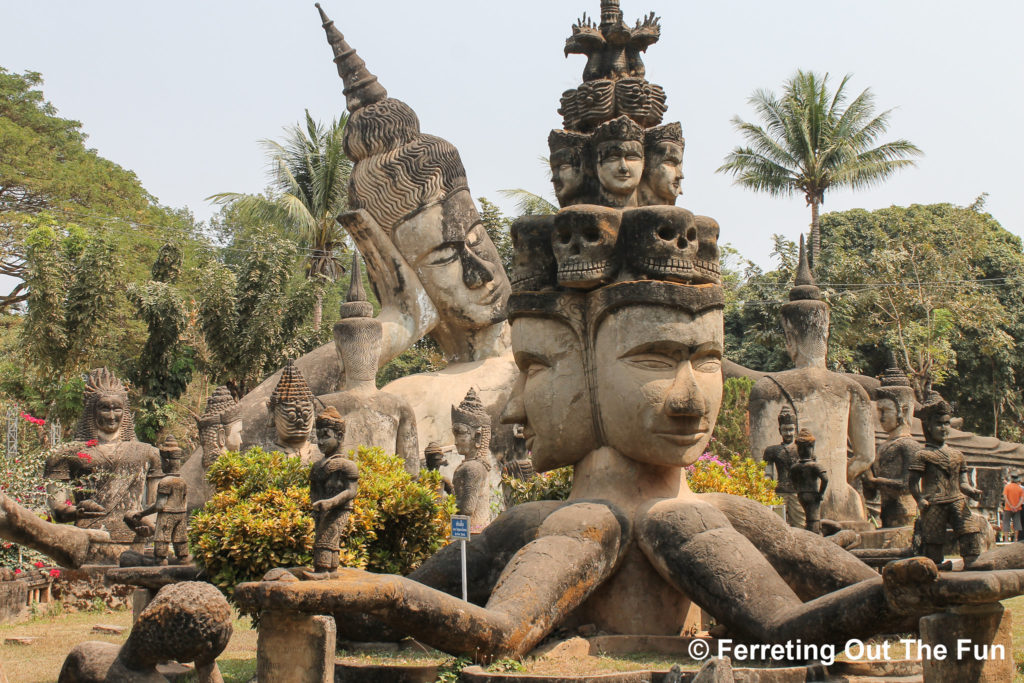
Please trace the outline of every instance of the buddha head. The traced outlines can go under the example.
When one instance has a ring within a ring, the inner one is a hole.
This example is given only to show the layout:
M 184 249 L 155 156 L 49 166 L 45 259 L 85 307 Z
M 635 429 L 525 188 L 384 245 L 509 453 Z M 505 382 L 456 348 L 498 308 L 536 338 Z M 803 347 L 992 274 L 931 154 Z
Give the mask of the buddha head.
M 475 389 L 471 388 L 458 406 L 452 406 L 451 412 L 452 428 L 456 449 L 466 460 L 481 459 L 486 463 L 489 450 L 491 427 L 491 419 L 479 398 Z
M 121 381 L 106 368 L 101 368 L 92 371 L 87 375 L 84 393 L 84 403 L 82 416 L 76 429 L 75 440 L 86 441 L 95 440 L 102 444 L 119 441 L 135 441 L 134 425 L 128 402 L 127 392 Z
M 600 185 L 601 204 L 619 208 L 637 205 L 637 192 L 644 169 L 644 131 L 640 126 L 627 117 L 623 116 L 598 126 L 594 131 L 591 142 L 596 163 L 596 174 Z
M 894 355 L 890 353 L 890 366 L 883 375 L 881 379 L 881 386 L 874 391 L 880 426 L 889 434 L 894 436 L 904 432 L 909 436 L 915 397 L 914 391 L 907 376 L 899 369 Z
M 778 417 L 779 432 L 782 440 L 782 444 L 787 445 L 794 443 L 796 432 L 796 415 L 789 406 L 783 406 Z
M 448 464 L 443 449 L 440 444 L 435 441 L 429 443 L 424 452 L 424 455 L 427 469 L 431 471 L 436 471 Z
M 272 420 L 278 444 L 294 447 L 299 447 L 310 438 L 315 418 L 314 397 L 303 376 L 295 365 L 293 360 L 289 359 L 278 383 L 267 402 L 267 406 Z
M 168 435 L 159 446 L 162 468 L 165 475 L 174 475 L 179 473 L 184 454 L 177 441 L 173 435 Z
M 325 457 L 330 457 L 337 453 L 344 439 L 345 427 L 345 421 L 335 407 L 329 405 L 316 416 L 316 429 L 318 446 Z
M 681 182 L 683 178 L 682 164 L 685 145 L 680 123 L 672 123 L 646 130 L 645 135 L 645 165 L 640 187 L 640 206 L 663 205 L 674 205 L 681 192 Z
M 378 365 L 383 343 L 381 322 L 372 317 L 374 307 L 367 301 L 361 277 L 359 254 L 355 253 L 352 260 L 350 284 L 346 302 L 340 306 L 340 320 L 334 325 L 333 332 L 336 352 L 341 360 L 345 378 L 344 385 L 346 390 L 362 385 L 371 385 L 374 389 Z
M 203 464 L 207 468 L 225 451 L 239 451 L 241 447 L 242 420 L 239 407 L 227 386 L 219 386 L 207 400 L 205 412 L 197 419 L 200 443 L 203 449 Z
M 914 414 L 921 420 L 926 441 L 930 446 L 943 447 L 951 432 L 952 406 L 936 392 L 932 391 Z
M 549 157 L 553 187 L 561 208 L 580 203 L 585 203 L 588 196 L 592 194 L 591 186 L 593 185 L 586 161 L 586 148 L 589 136 L 579 133 L 555 129 L 549 136 Z
M 800 258 L 794 286 L 790 292 L 789 301 L 782 306 L 782 324 L 785 336 L 787 351 L 797 368 L 825 367 L 828 350 L 829 324 L 830 320 L 829 305 L 821 299 L 820 289 L 816 286 L 808 263 L 803 237 L 801 235 L 800 248 Z
M 801 429 L 796 439 L 796 442 L 799 460 L 805 462 L 813 461 L 816 459 L 814 451 L 815 439 L 813 435 L 807 428 Z

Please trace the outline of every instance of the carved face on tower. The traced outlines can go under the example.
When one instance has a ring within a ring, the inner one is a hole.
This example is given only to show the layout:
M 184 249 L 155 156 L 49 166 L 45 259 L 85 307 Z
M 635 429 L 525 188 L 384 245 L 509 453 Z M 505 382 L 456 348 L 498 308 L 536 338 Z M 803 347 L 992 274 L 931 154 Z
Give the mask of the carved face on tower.
M 887 432 L 892 432 L 902 425 L 902 418 L 901 411 L 894 400 L 886 398 L 881 398 L 876 404 L 881 428 Z
M 693 282 L 699 274 L 696 268 L 698 249 L 698 230 L 694 215 L 688 210 L 672 206 L 655 206 L 627 210 L 623 212 L 621 233 L 623 241 L 622 249 L 629 271 L 642 277 L 686 283 Z
M 588 136 L 567 131 L 552 131 L 549 137 L 550 163 L 554 191 L 561 207 L 581 203 L 587 184 L 587 175 L 584 162 L 585 146 Z
M 554 229 L 554 216 L 523 216 L 513 223 L 510 231 L 514 252 L 511 269 L 510 278 L 513 287 L 518 291 L 538 291 L 555 288 L 557 282 L 556 277 L 557 265 L 552 249 L 552 233 Z
M 644 160 L 643 129 L 627 117 L 621 117 L 601 125 L 595 130 L 592 141 L 596 163 L 596 174 L 601 187 L 602 204 L 617 207 L 636 206 L 636 194 L 644 169 Z
M 720 307 L 692 314 L 678 307 L 653 303 L 624 306 L 609 313 L 597 328 L 594 348 L 599 412 L 606 443 L 630 459 L 655 465 L 686 466 L 697 460 L 708 443 L 719 412 L 723 389 L 721 362 L 723 350 L 723 315 Z
M 683 178 L 682 166 L 684 147 L 681 129 L 679 123 L 673 123 L 646 131 L 645 167 L 641 185 L 640 204 L 645 206 L 656 205 L 674 205 L 677 197 L 681 194 L 681 182 Z
M 313 429 L 315 417 L 314 397 L 301 373 L 295 366 L 293 361 L 289 360 L 275 389 L 267 403 L 273 423 L 278 443 L 284 445 L 296 445 L 308 441 Z
M 560 286 L 578 289 L 590 289 L 613 280 L 618 268 L 618 261 L 615 250 L 622 213 L 614 209 L 592 205 L 564 208 L 555 217 L 551 245 L 557 264 L 557 279 Z

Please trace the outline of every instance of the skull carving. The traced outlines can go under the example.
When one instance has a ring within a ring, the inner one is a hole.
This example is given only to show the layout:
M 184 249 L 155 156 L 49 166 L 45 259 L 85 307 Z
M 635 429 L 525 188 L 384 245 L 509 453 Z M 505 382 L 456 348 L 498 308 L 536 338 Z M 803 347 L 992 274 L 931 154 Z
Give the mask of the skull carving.
M 688 210 L 672 206 L 654 206 L 627 210 L 623 216 L 622 231 L 626 265 L 630 275 L 634 277 L 690 283 L 697 282 L 696 262 L 698 251 L 698 228 L 694 215 Z
M 554 288 L 556 284 L 556 270 L 557 266 L 552 249 L 552 234 L 554 226 L 554 216 L 524 216 L 515 221 L 511 227 L 511 236 L 514 252 L 511 268 L 510 281 L 514 291 L 540 291 Z
M 593 205 L 581 205 L 562 209 L 555 217 L 551 245 L 557 264 L 557 279 L 561 286 L 579 289 L 591 289 L 612 281 L 618 269 L 618 262 L 615 253 L 622 213 L 615 209 Z

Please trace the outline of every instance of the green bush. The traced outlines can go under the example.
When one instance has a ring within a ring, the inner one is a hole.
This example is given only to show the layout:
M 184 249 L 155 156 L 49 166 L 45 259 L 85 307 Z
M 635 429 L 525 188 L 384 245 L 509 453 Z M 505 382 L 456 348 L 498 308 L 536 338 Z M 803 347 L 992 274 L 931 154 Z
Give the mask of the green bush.
M 505 490 L 506 504 L 507 508 L 528 502 L 546 500 L 567 500 L 571 491 L 573 482 L 573 467 L 565 467 L 538 474 L 526 481 L 503 475 L 502 482 Z
M 687 479 L 690 489 L 695 493 L 726 493 L 746 497 L 766 505 L 782 504 L 783 500 L 775 492 L 776 482 L 767 476 L 765 463 L 737 455 L 728 460 L 722 460 L 709 451 L 701 456 L 696 463 L 686 468 Z
M 192 554 L 209 575 L 210 581 L 230 595 L 237 584 L 260 579 L 271 568 L 311 565 L 315 526 L 310 510 L 308 478 L 309 467 L 280 453 L 253 448 L 245 453 L 225 453 L 211 468 L 207 476 L 217 492 L 208 504 L 190 520 L 189 537 Z M 354 457 L 360 468 L 359 493 L 353 505 L 348 532 L 342 541 L 341 565 L 385 573 L 409 573 L 444 544 L 455 502 L 451 496 L 441 501 L 435 493 L 440 482 L 438 473 L 425 474 L 415 480 L 405 471 L 402 459 L 378 449 L 360 449 Z

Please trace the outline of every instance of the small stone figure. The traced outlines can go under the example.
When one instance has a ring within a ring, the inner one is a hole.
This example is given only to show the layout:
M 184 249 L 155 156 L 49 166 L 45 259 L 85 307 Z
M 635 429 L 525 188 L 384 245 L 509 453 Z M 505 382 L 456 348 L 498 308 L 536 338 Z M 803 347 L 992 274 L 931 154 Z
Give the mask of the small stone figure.
M 952 527 L 958 539 L 961 554 L 966 568 L 970 566 L 980 553 L 981 533 L 968 505 L 967 496 L 977 500 L 982 492 L 970 484 L 963 453 L 945 444 L 951 428 L 952 407 L 937 392 L 931 392 L 916 414 L 921 420 L 927 445 L 916 453 L 910 466 L 910 490 L 920 509 L 919 527 L 925 555 L 938 565 L 945 559 L 943 551 L 947 527 Z
M 796 416 L 789 406 L 783 406 L 778 417 L 779 433 L 783 443 L 769 447 L 764 450 L 763 460 L 773 468 L 774 477 L 777 481 L 775 492 L 785 501 L 787 522 L 792 526 L 801 527 L 805 524 L 803 510 L 791 478 L 791 469 L 798 461 L 797 447 L 794 442 L 796 434 Z
M 798 462 L 791 467 L 790 476 L 796 491 L 806 519 L 805 528 L 821 536 L 821 529 L 820 506 L 829 482 L 826 469 L 816 461 L 814 451 L 815 438 L 808 429 L 802 429 L 796 439 L 796 444 L 799 456 Z
M 923 447 L 910 435 L 915 395 L 907 377 L 898 367 L 894 355 L 890 360 L 890 367 L 882 378 L 882 383 L 875 396 L 880 424 L 887 433 L 887 440 L 879 446 L 876 460 L 869 472 L 865 473 L 864 481 L 867 487 L 877 490 L 881 501 L 881 521 L 884 528 L 912 526 L 917 515 L 917 505 L 910 491 L 910 466 L 916 454 Z
M 310 440 L 315 420 L 314 397 L 301 373 L 291 360 L 289 360 L 274 391 L 268 400 L 267 405 L 275 432 L 275 443 L 267 446 L 265 450 L 281 451 L 287 455 L 300 458 L 305 465 L 311 463 L 320 457 L 319 449 Z
M 502 463 L 502 475 L 522 481 L 528 481 L 536 475 L 535 467 L 524 444 L 521 448 L 511 449 Z M 512 433 L 517 443 L 525 441 L 523 426 L 516 424 Z
M 317 417 L 318 438 L 322 433 L 326 438 L 327 443 L 323 459 L 314 464 L 310 473 L 310 496 L 314 518 L 316 523 L 314 547 L 314 572 L 306 572 L 306 577 L 315 580 L 330 578 L 338 569 L 341 536 L 347 527 L 353 501 L 358 493 L 358 468 L 356 463 L 337 453 L 338 445 L 344 437 L 345 423 L 337 411 L 329 407 Z
M 156 520 L 154 542 L 154 557 L 158 565 L 168 565 L 169 546 L 173 544 L 175 556 L 179 565 L 187 562 L 189 557 L 187 541 L 187 484 L 179 474 L 183 457 L 183 453 L 173 435 L 169 435 L 160 447 L 160 452 L 164 476 L 157 485 L 157 494 L 155 502 L 144 510 L 126 516 L 126 523 L 138 531 L 143 523 L 141 518 L 156 513 Z
M 489 447 L 491 420 L 479 399 L 475 390 L 471 388 L 460 405 L 452 407 L 452 427 L 457 451 L 465 458 L 455 471 L 453 481 L 458 513 L 471 517 L 471 528 L 482 528 L 490 522 L 490 476 L 491 467 Z
M 443 448 L 436 442 L 431 442 L 426 448 L 424 452 L 427 471 L 439 471 L 441 467 L 448 465 Z M 452 483 L 448 478 L 442 475 L 441 478 L 441 486 L 438 493 L 445 495 L 454 495 L 454 491 Z

